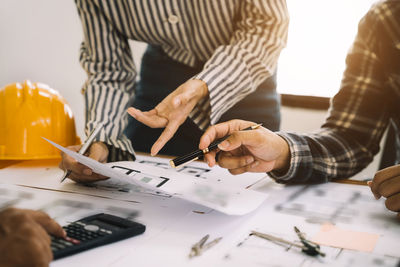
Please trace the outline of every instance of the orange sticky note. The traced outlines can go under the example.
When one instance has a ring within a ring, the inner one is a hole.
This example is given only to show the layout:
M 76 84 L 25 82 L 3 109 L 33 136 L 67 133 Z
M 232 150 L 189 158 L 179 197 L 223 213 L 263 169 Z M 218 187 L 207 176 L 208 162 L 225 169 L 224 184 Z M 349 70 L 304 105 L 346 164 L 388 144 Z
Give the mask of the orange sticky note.
M 349 249 L 367 252 L 371 252 L 373 251 L 380 235 L 374 234 L 341 229 L 331 224 L 323 224 L 320 231 L 315 237 L 311 240 L 321 245 L 330 246 L 340 248 Z

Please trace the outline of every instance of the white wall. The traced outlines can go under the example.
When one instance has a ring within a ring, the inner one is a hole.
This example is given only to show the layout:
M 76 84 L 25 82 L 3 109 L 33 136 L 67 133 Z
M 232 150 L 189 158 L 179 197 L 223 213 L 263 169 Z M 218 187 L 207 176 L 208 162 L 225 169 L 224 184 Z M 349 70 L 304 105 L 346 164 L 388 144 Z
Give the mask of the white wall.
M 83 100 L 79 92 L 85 77 L 85 73 L 80 67 L 78 61 L 79 46 L 82 38 L 82 32 L 79 19 L 74 5 L 74 1 L 46 0 L 0 0 L 0 7 L 0 86 L 15 82 L 21 82 L 28 79 L 34 82 L 43 82 L 58 90 L 68 101 L 75 115 L 79 135 L 82 135 L 83 117 Z
M 86 76 L 78 61 L 80 44 L 83 38 L 81 25 L 75 5 L 73 0 L 0 0 L 0 88 L 10 83 L 19 82 L 29 79 L 34 82 L 41 82 L 49 85 L 60 92 L 68 102 L 74 113 L 79 136 L 83 137 L 84 113 L 83 98 L 79 92 Z M 135 43 L 136 51 L 134 58 L 138 62 L 145 46 L 139 43 Z
M 82 40 L 82 31 L 79 18 L 73 0 L 0 0 L 0 88 L 6 84 L 29 79 L 33 81 L 46 83 L 59 91 L 68 100 L 75 116 L 78 133 L 82 138 L 84 121 L 83 110 L 83 99 L 80 93 L 80 89 L 86 75 L 79 65 L 78 59 L 79 47 Z M 317 129 L 325 119 L 325 112 L 288 108 L 283 108 L 283 118 L 282 129 L 305 132 Z M 134 56 L 135 62 L 139 61 L 145 45 L 135 42 Z M 370 167 L 375 171 L 376 164 Z

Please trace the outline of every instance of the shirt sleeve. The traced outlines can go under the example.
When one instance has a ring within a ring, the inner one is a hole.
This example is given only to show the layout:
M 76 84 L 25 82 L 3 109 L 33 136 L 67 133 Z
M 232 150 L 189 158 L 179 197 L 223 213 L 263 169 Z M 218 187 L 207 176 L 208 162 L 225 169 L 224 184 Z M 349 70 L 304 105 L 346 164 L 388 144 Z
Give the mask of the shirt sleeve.
M 85 113 L 86 124 L 85 129 L 86 135 L 101 121 L 104 125 L 104 129 L 97 139 L 107 144 L 110 150 L 110 155 L 109 160 L 112 161 L 123 158 L 134 158 L 134 152 L 130 140 L 124 135 L 123 131 L 126 127 L 128 118 L 126 112 L 129 102 L 133 96 L 136 74 L 136 72 L 127 38 L 118 31 L 110 21 L 115 18 L 107 18 L 104 14 L 102 10 L 107 10 L 108 6 L 99 1 L 97 6 L 93 1 L 76 0 L 79 15 L 82 23 L 84 36 L 80 51 L 80 62 L 88 77 L 82 89 L 86 106 Z
M 202 129 L 206 128 L 210 123 L 213 124 L 217 122 L 223 113 L 250 93 L 255 91 L 262 82 L 274 74 L 280 52 L 286 45 L 289 18 L 285 0 L 242 0 L 239 9 L 238 20 L 229 44 L 218 47 L 212 56 L 206 63 L 202 71 L 193 78 L 202 80 L 207 83 L 209 91 L 209 99 L 204 100 L 196 106 L 190 115 L 191 119 Z
M 357 36 L 346 58 L 346 67 L 339 92 L 335 96 L 332 101 L 329 115 L 321 129 L 313 134 L 277 133 L 289 143 L 291 158 L 290 167 L 286 174 L 274 172 L 268 173 L 277 181 L 283 183 L 313 183 L 324 182 L 338 178 L 347 178 L 362 170 L 373 160 L 373 156 L 379 151 L 379 142 L 396 107 L 394 89 L 390 83 L 390 71 L 387 67 L 386 61 L 391 59 L 386 55 L 394 41 L 389 39 L 394 36 L 389 29 L 398 29 L 400 25 L 390 15 L 388 18 L 387 6 L 383 4 L 374 7 L 360 22 Z

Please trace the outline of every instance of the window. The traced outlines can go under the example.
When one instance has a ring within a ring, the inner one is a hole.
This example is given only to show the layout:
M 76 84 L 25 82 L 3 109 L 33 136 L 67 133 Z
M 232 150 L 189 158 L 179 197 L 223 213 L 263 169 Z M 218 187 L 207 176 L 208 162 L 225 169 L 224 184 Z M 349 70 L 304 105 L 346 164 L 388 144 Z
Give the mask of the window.
M 288 45 L 282 52 L 279 60 L 278 69 L 278 91 L 282 94 L 305 95 L 331 97 L 338 91 L 345 66 L 345 58 L 348 50 L 353 42 L 357 32 L 358 22 L 366 13 L 375 0 L 287 0 L 290 18 Z

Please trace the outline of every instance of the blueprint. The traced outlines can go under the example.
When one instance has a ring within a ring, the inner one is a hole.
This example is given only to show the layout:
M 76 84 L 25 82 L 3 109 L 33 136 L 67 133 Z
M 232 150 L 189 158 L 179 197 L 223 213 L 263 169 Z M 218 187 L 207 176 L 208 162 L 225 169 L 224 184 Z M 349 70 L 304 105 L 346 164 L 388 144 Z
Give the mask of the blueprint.
M 251 212 L 261 205 L 268 195 L 247 188 L 255 183 L 266 178 L 265 174 L 243 176 L 233 179 L 229 179 L 232 175 L 220 168 L 212 174 L 210 169 L 198 164 L 189 165 L 178 172 L 172 168 L 166 169 L 168 160 L 156 161 L 152 157 L 139 159 L 134 162 L 115 162 L 103 164 L 53 143 L 58 148 L 73 157 L 81 163 L 90 167 L 93 171 L 111 178 L 107 180 L 89 184 L 79 185 L 70 181 L 60 184 L 58 180 L 54 178 L 60 175 L 54 175 L 55 169 L 50 172 L 36 168 L 38 176 L 40 172 L 47 174 L 48 179 L 40 179 L 40 182 L 27 179 L 25 173 L 32 171 L 22 167 L 20 174 L 11 167 L 0 171 L 9 182 L 19 182 L 17 184 L 63 191 L 81 193 L 128 201 L 141 203 L 151 198 L 177 198 L 196 203 L 206 209 L 213 209 L 231 215 L 241 215 Z M 6 174 L 9 170 L 13 174 Z

